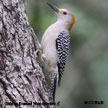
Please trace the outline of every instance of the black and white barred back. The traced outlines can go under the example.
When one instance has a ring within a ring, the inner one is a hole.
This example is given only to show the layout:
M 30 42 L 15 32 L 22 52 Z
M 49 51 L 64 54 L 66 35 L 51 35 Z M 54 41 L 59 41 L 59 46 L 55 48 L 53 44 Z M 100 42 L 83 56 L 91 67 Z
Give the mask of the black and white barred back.
M 59 60 L 58 65 L 58 73 L 59 75 L 58 84 L 60 87 L 60 83 L 63 72 L 65 67 L 67 55 L 68 53 L 70 41 L 70 37 L 69 32 L 65 31 L 62 31 L 59 35 L 57 39 L 56 40 L 56 47 L 58 55 Z

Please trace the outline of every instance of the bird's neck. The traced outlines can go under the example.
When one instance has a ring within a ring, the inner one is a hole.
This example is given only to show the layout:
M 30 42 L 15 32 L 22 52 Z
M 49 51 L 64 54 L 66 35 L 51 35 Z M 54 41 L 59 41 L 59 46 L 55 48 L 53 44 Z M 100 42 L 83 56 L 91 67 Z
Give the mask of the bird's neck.
M 57 24 L 57 26 L 64 29 L 65 30 L 66 30 L 70 31 L 71 25 L 71 24 L 64 22 L 60 20 L 59 20 L 54 24 Z

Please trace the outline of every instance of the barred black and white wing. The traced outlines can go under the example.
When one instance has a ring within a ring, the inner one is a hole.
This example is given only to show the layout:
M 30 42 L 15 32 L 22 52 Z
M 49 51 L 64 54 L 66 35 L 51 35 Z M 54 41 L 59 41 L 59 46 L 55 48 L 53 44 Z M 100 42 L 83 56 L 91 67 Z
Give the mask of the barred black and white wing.
M 65 67 L 67 55 L 68 53 L 70 41 L 70 37 L 69 32 L 65 31 L 62 31 L 59 35 L 57 39 L 56 40 L 56 47 L 59 61 L 58 59 L 58 72 L 59 76 L 58 80 L 58 84 L 60 87 L 60 83 L 63 72 Z

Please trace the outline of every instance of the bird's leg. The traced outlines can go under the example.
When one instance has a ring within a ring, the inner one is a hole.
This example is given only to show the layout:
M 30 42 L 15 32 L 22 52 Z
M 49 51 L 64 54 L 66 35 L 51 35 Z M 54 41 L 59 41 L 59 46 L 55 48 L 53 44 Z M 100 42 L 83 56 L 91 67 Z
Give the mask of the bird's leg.
M 35 52 L 36 55 L 39 56 L 40 60 L 41 58 L 41 61 L 45 62 L 45 57 L 46 59 L 45 54 L 42 53 L 42 50 L 41 45 L 42 44 L 38 43 L 38 48 Z
M 39 55 L 39 53 L 42 53 L 41 45 L 42 44 L 38 43 L 38 48 L 35 52 L 36 55 Z
M 42 54 L 42 59 L 44 62 L 46 58 L 45 54 Z

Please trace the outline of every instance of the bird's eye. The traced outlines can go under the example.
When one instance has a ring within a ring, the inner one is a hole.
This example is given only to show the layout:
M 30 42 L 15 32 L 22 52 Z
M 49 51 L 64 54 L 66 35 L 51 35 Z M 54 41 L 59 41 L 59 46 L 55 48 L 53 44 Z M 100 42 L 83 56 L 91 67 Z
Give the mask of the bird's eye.
M 64 15 L 67 15 L 67 12 L 63 12 Z

